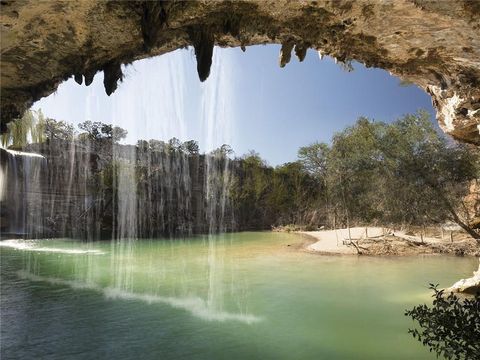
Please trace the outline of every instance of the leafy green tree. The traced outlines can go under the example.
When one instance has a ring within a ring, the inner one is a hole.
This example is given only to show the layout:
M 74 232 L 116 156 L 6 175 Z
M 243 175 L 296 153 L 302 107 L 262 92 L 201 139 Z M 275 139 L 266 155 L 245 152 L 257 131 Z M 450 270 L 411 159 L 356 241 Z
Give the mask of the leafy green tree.
M 160 140 L 150 139 L 148 142 L 149 147 L 151 151 L 163 151 L 167 148 L 167 144 L 163 141 Z
M 438 356 L 442 356 L 448 359 L 477 359 L 480 354 L 480 294 L 476 294 L 473 298 L 462 299 L 451 292 L 447 297 L 443 290 L 437 290 L 438 285 L 430 284 L 430 288 L 434 291 L 434 299 L 432 308 L 425 305 L 419 305 L 410 310 L 406 311 L 405 315 L 418 322 L 419 328 L 410 329 L 409 333 Z
M 63 121 L 59 121 L 47 118 L 43 120 L 42 126 L 45 138 L 48 140 L 58 140 L 69 141 L 73 140 L 75 132 L 73 126 Z
M 283 212 L 283 215 L 288 223 L 301 224 L 305 224 L 305 213 L 310 209 L 312 209 L 312 205 L 317 197 L 318 196 L 319 184 L 311 175 L 304 171 L 302 164 L 299 162 L 290 162 L 275 168 L 274 179 L 281 179 L 278 181 L 274 182 L 274 187 L 279 186 L 283 191 L 284 197 L 284 201 L 287 205 Z
M 219 148 L 212 150 L 210 154 L 216 157 L 220 157 L 225 158 L 233 154 L 234 154 L 234 152 L 230 145 L 226 144 L 224 144 L 219 147 Z
M 323 219 L 324 225 L 329 225 L 335 227 L 335 216 L 331 208 L 330 199 L 330 194 L 331 190 L 328 182 L 329 160 L 330 147 L 325 143 L 316 142 L 307 146 L 301 147 L 298 152 L 299 161 L 302 165 L 304 170 L 316 178 L 322 189 L 318 189 L 320 194 L 323 194 L 322 201 L 318 202 L 319 207 L 323 207 L 324 209 Z
M 298 151 L 298 157 L 300 162 L 305 170 L 309 173 L 320 178 L 325 178 L 327 171 L 327 162 L 328 156 L 330 149 L 328 145 L 324 143 L 315 142 L 315 143 L 302 147 Z
M 193 140 L 188 140 L 190 141 L 187 141 L 182 144 L 182 148 L 184 148 L 188 155 L 198 155 L 199 153 L 199 146 L 197 141 Z
M 387 131 L 378 143 L 384 158 L 388 191 L 398 197 L 398 203 L 389 205 L 399 206 L 406 222 L 427 223 L 442 222 L 446 220 L 454 221 L 476 239 L 480 238 L 478 234 L 468 226 L 468 213 L 462 212 L 462 199 L 468 193 L 468 182 L 478 177 L 479 161 L 478 150 L 454 143 L 450 143 L 435 130 L 426 112 L 420 112 L 414 115 L 407 115 L 388 126 Z M 390 208 L 390 212 L 396 211 Z
M 390 124 L 370 121 L 366 118 L 360 118 L 356 124 L 334 135 L 330 148 L 325 144 L 315 143 L 309 146 L 300 148 L 298 156 L 305 171 L 314 176 L 323 184 L 320 191 L 327 214 L 330 214 L 330 221 L 325 221 L 336 227 L 337 219 L 344 225 L 381 222 L 382 223 L 423 225 L 443 222 L 450 220 L 457 223 L 474 237 L 479 235 L 469 227 L 470 219 L 462 200 L 468 191 L 468 185 L 471 180 L 478 178 L 479 170 L 479 154 L 477 149 L 449 141 L 434 128 L 427 112 L 421 111 L 416 114 L 407 115 Z
M 328 159 L 329 166 L 328 181 L 336 211 L 348 228 L 353 222 L 373 222 L 381 216 L 377 200 L 379 175 L 379 165 L 380 159 L 376 144 L 375 133 L 381 124 L 370 123 L 366 118 L 360 118 L 354 126 L 347 128 L 333 137 L 332 145 Z
M 178 138 L 174 137 L 168 141 L 168 150 L 171 152 L 176 152 L 174 151 L 183 152 L 183 149 L 182 144 Z
M 318 198 L 319 184 L 317 180 L 305 170 L 300 162 L 292 162 L 273 168 L 266 163 L 257 152 L 251 151 L 235 161 L 239 164 L 235 169 L 234 184 L 232 188 L 232 197 L 236 205 L 237 213 L 242 228 L 269 228 L 273 225 L 290 224 L 302 224 L 307 222 L 306 215 L 310 209 L 314 209 L 313 203 Z
M 149 147 L 149 145 L 148 141 L 144 140 L 138 140 L 137 143 L 137 148 L 141 151 L 145 152 L 148 151 Z
M 45 118 L 41 110 L 36 111 L 32 110 L 27 110 L 22 117 L 22 118 L 14 120 L 7 125 L 7 130 L 1 137 L 1 142 L 4 147 L 11 146 L 15 148 L 22 148 L 31 143 L 42 143 L 45 141 L 55 137 L 61 128 L 65 131 L 67 129 L 71 130 L 69 133 L 69 140 L 73 135 L 73 127 L 63 122 L 59 122 L 49 118 Z
M 89 139 L 93 141 L 109 140 L 113 143 L 117 143 L 127 137 L 128 132 L 120 127 L 107 124 L 100 122 L 86 121 L 78 125 L 79 129 L 84 131 Z
M 262 228 L 270 226 L 265 220 L 269 217 L 270 208 L 265 205 L 266 192 L 268 188 L 269 180 L 268 174 L 269 170 L 264 161 L 257 152 L 251 151 L 237 160 L 237 166 L 235 168 L 231 194 L 232 199 L 235 205 L 237 215 L 236 218 L 242 228 Z
M 22 117 L 11 122 L 7 125 L 7 129 L 6 133 L 2 135 L 2 145 L 6 147 L 7 146 L 11 146 L 14 148 L 22 148 L 29 143 L 29 139 L 31 132 L 35 125 L 35 119 L 34 115 L 32 111 L 26 111 Z
M 46 141 L 45 126 L 46 120 L 47 120 L 40 109 L 36 112 L 36 121 L 34 121 L 34 125 L 32 126 L 31 133 L 31 139 L 32 143 L 42 143 Z

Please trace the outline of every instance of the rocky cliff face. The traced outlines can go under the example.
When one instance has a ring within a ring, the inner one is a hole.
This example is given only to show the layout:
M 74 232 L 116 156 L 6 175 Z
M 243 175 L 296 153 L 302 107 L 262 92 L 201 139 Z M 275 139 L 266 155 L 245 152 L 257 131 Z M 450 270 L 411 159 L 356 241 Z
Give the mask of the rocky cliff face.
M 1 119 L 2 127 L 13 118 L 18 116 L 35 101 L 53 92 L 61 82 L 73 75 L 78 83 L 90 84 L 96 72 L 105 72 L 105 89 L 108 94 L 114 92 L 122 78 L 121 65 L 143 58 L 158 55 L 180 48 L 193 45 L 198 62 L 197 70 L 202 81 L 209 75 L 213 46 L 242 46 L 270 43 L 282 44 L 279 64 L 284 67 L 290 59 L 292 51 L 302 61 L 308 48 L 317 49 L 320 56 L 329 55 L 343 62 L 358 60 L 366 65 L 385 69 L 407 81 L 417 84 L 431 95 L 439 123 L 444 131 L 462 141 L 480 145 L 480 2 L 473 0 L 447 1 L 413 0 L 381 1 L 355 1 L 341 0 L 319 1 L 202 1 L 190 2 L 168 1 L 109 1 L 87 0 L 74 1 L 26 0 L 3 0 L 1 4 Z
M 480 264 L 479 269 L 472 274 L 474 275 L 470 278 L 460 280 L 454 284 L 449 288 L 446 289 L 446 292 L 461 293 L 469 294 L 473 295 L 476 294 L 480 294 Z
M 466 212 L 469 218 L 469 225 L 473 228 L 480 229 L 480 179 L 476 179 L 471 182 L 469 188 L 469 192 L 467 196 L 465 196 L 463 200 Z
M 179 236 L 222 231 L 242 230 L 233 219 L 233 209 L 223 186 L 225 177 L 235 170 L 234 162 L 225 162 L 225 158 L 164 150 L 143 149 L 130 145 L 113 144 L 106 139 L 95 142 L 81 142 L 73 143 L 62 140 L 53 140 L 40 144 L 30 144 L 25 148 L 26 152 L 0 149 L 0 175 L 6 179 L 0 185 L 0 237 L 23 236 L 28 238 L 69 237 L 93 240 L 123 238 L 149 238 Z

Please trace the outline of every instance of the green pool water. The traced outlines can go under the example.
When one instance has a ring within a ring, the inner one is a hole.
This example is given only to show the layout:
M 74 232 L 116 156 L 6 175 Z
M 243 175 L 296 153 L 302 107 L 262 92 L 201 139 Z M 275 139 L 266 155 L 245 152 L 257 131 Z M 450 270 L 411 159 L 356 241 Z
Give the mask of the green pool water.
M 41 240 L 30 242 L 14 241 L 0 247 L 1 265 L 1 359 L 436 359 L 431 353 L 407 333 L 413 322 L 404 316 L 404 310 L 417 304 L 431 301 L 428 282 L 447 286 L 460 278 L 469 276 L 479 263 L 476 259 L 438 256 L 395 258 L 324 256 L 299 251 L 299 245 L 306 239 L 293 234 L 251 232 L 178 240 L 148 240 L 84 243 L 67 239 Z

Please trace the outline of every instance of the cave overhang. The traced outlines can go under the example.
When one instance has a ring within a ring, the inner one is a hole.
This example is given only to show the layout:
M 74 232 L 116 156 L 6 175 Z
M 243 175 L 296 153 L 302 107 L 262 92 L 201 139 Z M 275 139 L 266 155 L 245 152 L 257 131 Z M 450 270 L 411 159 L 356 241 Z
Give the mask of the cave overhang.
M 140 59 L 163 54 L 181 48 L 193 46 L 197 60 L 197 69 L 201 82 L 209 76 L 213 46 L 245 48 L 250 45 L 275 43 L 282 45 L 278 64 L 285 67 L 293 53 L 302 61 L 308 48 L 317 50 L 320 56 L 329 55 L 341 62 L 358 61 L 369 67 L 382 68 L 406 81 L 417 85 L 430 94 L 440 127 L 448 134 L 461 141 L 480 145 L 480 2 L 473 0 L 445 1 L 417 0 L 375 1 L 349 1 L 345 0 L 313 1 L 106 1 L 95 0 L 65 1 L 42 0 L 4 0 L 0 2 L 1 40 L 1 123 L 4 130 L 7 123 L 18 117 L 36 101 L 54 92 L 60 83 L 73 76 L 79 84 L 89 85 L 97 72 L 104 71 L 105 92 L 112 94 L 122 80 L 121 66 Z

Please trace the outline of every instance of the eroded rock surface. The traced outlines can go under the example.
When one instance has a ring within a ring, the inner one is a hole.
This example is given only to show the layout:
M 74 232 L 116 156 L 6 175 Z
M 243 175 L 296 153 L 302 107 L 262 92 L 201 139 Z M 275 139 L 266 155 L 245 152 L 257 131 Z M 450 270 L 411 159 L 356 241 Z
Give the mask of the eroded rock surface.
M 411 0 L 379 1 L 352 1 L 342 0 L 320 1 L 198 1 L 194 2 L 160 1 L 106 1 L 90 0 L 68 1 L 38 0 L 2 0 L 1 5 L 1 126 L 18 116 L 35 101 L 53 92 L 61 82 L 72 76 L 80 83 L 90 84 L 96 71 L 106 71 L 105 90 L 113 93 L 122 77 L 119 66 L 143 58 L 161 54 L 193 44 L 197 56 L 199 77 L 203 81 L 210 72 L 212 44 L 224 47 L 271 43 L 283 44 L 280 65 L 287 65 L 292 49 L 300 60 L 304 59 L 307 47 L 317 49 L 320 54 L 333 56 L 340 61 L 358 60 L 366 65 L 383 68 L 405 80 L 416 84 L 431 94 L 439 123 L 443 130 L 461 141 L 480 144 L 480 2 L 475 0 L 443 1 Z
M 452 287 L 446 289 L 446 292 L 463 293 L 475 295 L 473 294 L 480 294 L 480 264 L 479 269 L 472 274 L 474 275 L 470 278 L 464 279 L 459 280 L 459 281 L 452 285 Z

